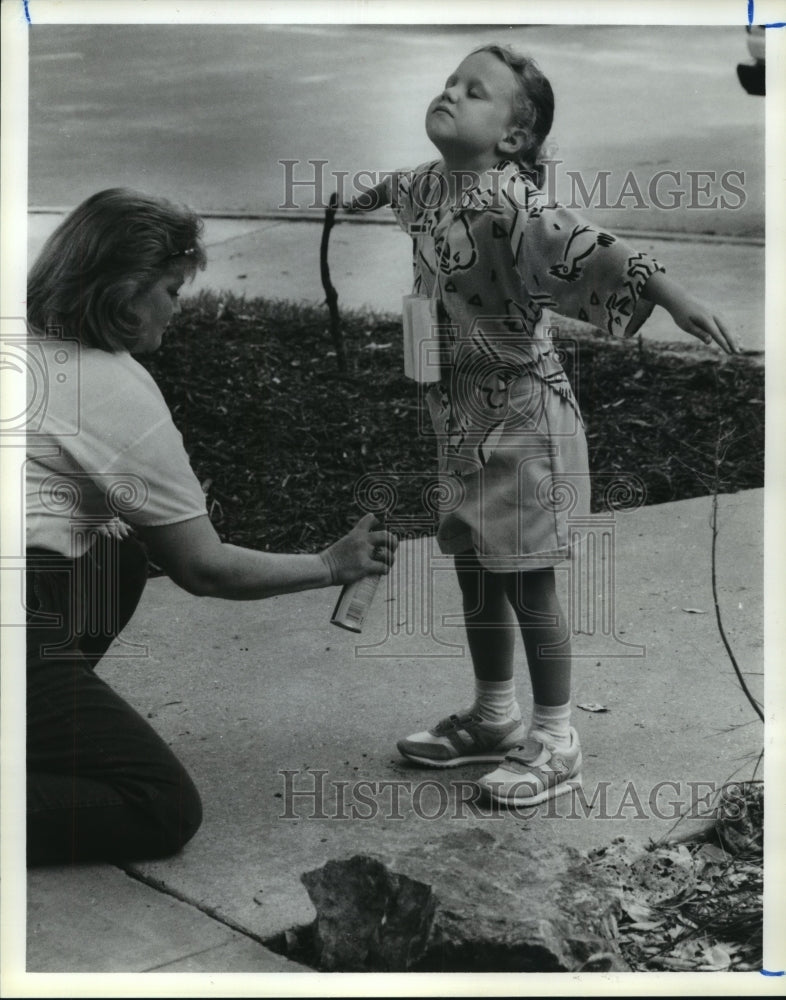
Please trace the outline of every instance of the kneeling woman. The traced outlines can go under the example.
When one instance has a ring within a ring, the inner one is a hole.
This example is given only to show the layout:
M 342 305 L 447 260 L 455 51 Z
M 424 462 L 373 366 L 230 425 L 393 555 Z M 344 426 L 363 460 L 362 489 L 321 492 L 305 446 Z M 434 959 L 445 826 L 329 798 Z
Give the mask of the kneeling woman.
M 28 277 L 28 325 L 47 372 L 46 405 L 27 462 L 27 726 L 28 864 L 151 858 L 173 854 L 194 835 L 201 821 L 201 802 L 192 780 L 166 744 L 134 710 L 95 673 L 95 667 L 135 611 L 147 578 L 147 553 L 179 585 L 193 594 L 245 601 L 342 583 L 390 570 L 396 540 L 368 517 L 319 555 L 272 554 L 222 543 L 208 518 L 204 496 L 159 389 L 135 355 L 157 350 L 178 304 L 178 289 L 205 264 L 201 219 L 182 207 L 124 189 L 112 189 L 93 195 L 71 213 L 48 240 Z M 80 384 L 76 401 L 57 378 L 68 355 L 67 341 L 78 343 L 78 357 L 70 359 Z

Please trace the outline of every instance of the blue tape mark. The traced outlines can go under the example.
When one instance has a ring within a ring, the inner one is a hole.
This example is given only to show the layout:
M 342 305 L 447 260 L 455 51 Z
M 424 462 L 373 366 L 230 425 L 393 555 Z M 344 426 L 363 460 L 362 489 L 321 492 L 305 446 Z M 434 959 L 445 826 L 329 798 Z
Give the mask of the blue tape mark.
M 754 19 L 754 0 L 748 0 L 747 7 L 747 11 L 748 25 L 752 27 Z M 786 22 L 770 22 L 762 25 L 762 27 L 766 29 L 773 28 L 781 28 L 786 27 Z
M 28 24 L 32 23 L 29 11 L 28 0 L 23 0 L 24 11 L 26 20 Z
M 783 970 L 779 971 L 771 971 L 763 969 L 760 970 L 760 974 L 770 977 L 782 977 L 786 975 L 786 971 Z

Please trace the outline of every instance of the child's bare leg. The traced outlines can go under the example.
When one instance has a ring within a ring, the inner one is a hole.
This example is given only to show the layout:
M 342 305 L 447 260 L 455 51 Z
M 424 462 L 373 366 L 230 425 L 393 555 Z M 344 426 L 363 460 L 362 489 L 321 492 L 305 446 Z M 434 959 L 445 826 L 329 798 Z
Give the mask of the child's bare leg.
M 571 664 L 567 625 L 557 596 L 553 568 L 508 574 L 508 596 L 517 616 L 526 648 L 534 698 L 533 713 L 527 735 L 532 738 L 511 749 L 497 768 L 479 780 L 479 785 L 494 802 L 509 806 L 533 805 L 568 792 L 581 779 L 582 757 L 578 736 L 570 726 L 570 698 Z
M 433 729 L 415 733 L 396 744 L 405 757 L 431 766 L 446 767 L 473 761 L 501 761 L 508 750 L 520 743 L 525 735 L 513 682 L 513 654 L 516 626 L 510 607 L 505 577 L 484 571 L 473 552 L 456 557 L 456 566 L 464 607 L 467 636 L 475 674 L 475 700 L 468 709 L 454 710 L 452 715 L 442 720 Z
M 462 596 L 466 633 L 476 678 L 485 681 L 497 682 L 510 680 L 513 676 L 513 665 L 515 634 L 515 623 L 508 598 L 505 576 L 485 571 L 473 552 L 456 557 L 455 565 Z
M 509 602 L 505 576 L 485 570 L 473 552 L 456 557 L 455 564 L 462 596 L 465 626 L 475 677 L 475 699 L 472 708 L 484 721 L 499 723 L 520 719 L 521 715 L 515 694 L 513 675 L 516 626 Z
M 518 619 L 526 651 L 533 694 L 534 708 L 529 730 L 544 733 L 559 745 L 566 745 L 570 738 L 571 652 L 566 620 L 556 591 L 555 576 L 553 567 L 508 575 L 508 596 Z

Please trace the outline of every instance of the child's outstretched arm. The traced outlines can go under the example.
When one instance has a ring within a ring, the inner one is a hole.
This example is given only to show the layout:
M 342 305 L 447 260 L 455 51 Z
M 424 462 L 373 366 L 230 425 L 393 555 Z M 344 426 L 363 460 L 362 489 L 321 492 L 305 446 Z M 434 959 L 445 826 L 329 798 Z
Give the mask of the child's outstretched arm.
M 345 199 L 337 208 L 350 213 L 361 213 L 370 212 L 390 204 L 392 199 L 391 179 L 389 175 L 373 187 L 365 190 L 354 198 Z
M 642 290 L 641 297 L 665 308 L 671 315 L 677 326 L 708 344 L 714 341 L 728 354 L 740 353 L 740 347 L 722 320 L 710 308 L 690 294 L 680 285 L 661 271 L 650 275 Z

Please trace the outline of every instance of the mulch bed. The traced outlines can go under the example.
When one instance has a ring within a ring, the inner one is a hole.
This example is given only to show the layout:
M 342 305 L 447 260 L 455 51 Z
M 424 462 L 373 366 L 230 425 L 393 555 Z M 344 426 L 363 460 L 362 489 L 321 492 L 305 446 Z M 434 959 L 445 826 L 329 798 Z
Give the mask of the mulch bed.
M 363 512 L 355 490 L 362 477 L 379 475 L 396 486 L 396 517 L 422 513 L 424 484 L 435 473 L 435 445 L 422 422 L 418 386 L 404 378 L 399 317 L 357 312 L 341 314 L 348 371 L 339 373 L 324 308 L 260 299 L 202 294 L 188 301 L 159 352 L 143 360 L 161 386 L 207 497 L 210 516 L 223 540 L 271 551 L 316 552 L 344 532 Z M 593 510 L 661 503 L 764 485 L 764 370 L 760 357 L 726 357 L 698 346 L 653 345 L 642 339 L 619 343 L 584 329 L 559 344 L 586 423 L 593 485 Z M 748 784 L 746 816 L 753 817 L 753 828 L 719 827 L 716 841 L 653 848 L 649 863 L 629 863 L 624 843 L 598 851 L 594 862 L 617 871 L 624 905 L 616 934 L 619 951 L 634 970 L 748 970 L 760 968 L 762 923 L 761 787 Z
M 762 928 L 764 789 L 761 781 L 748 781 L 724 786 L 723 798 L 715 805 L 718 816 L 710 834 L 701 840 L 669 845 L 654 845 L 643 855 L 622 838 L 592 853 L 591 864 L 613 878 L 620 890 L 621 915 L 611 933 L 620 952 L 633 971 L 760 971 L 762 960 Z
M 397 516 L 422 513 L 423 483 L 435 474 L 435 444 L 423 422 L 418 386 L 404 378 L 399 317 L 356 312 L 341 314 L 348 372 L 338 372 L 325 308 L 263 299 L 247 300 L 203 293 L 189 300 L 160 350 L 145 360 L 167 399 L 208 499 L 210 515 L 223 540 L 273 551 L 314 551 L 334 540 L 363 513 L 354 490 L 361 477 L 380 473 L 396 482 Z M 719 492 L 733 492 L 763 485 L 764 423 L 764 369 L 759 360 L 743 356 L 729 359 L 696 345 L 662 347 L 639 339 L 621 343 L 587 331 L 560 342 L 586 425 L 593 482 L 593 509 L 659 503 Z M 723 459 L 715 466 L 719 440 Z

